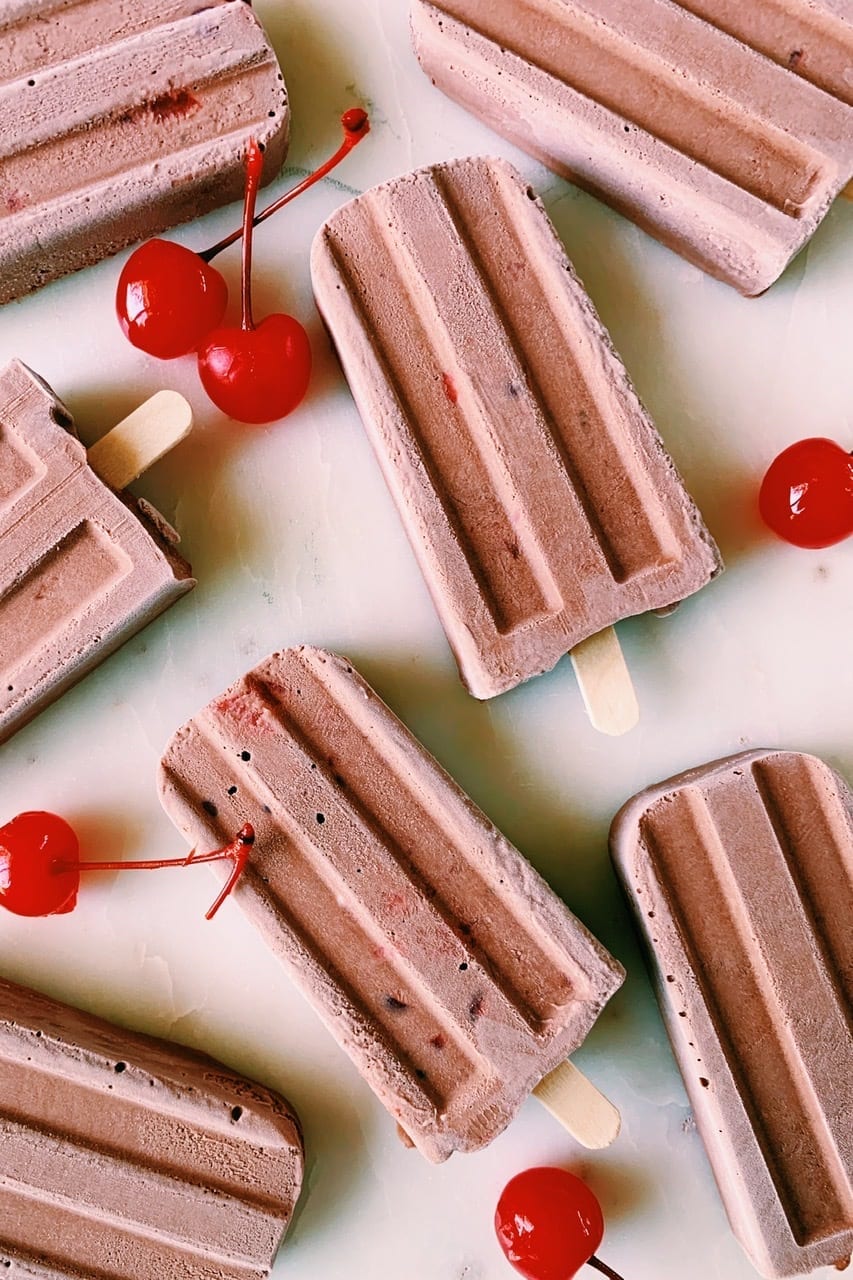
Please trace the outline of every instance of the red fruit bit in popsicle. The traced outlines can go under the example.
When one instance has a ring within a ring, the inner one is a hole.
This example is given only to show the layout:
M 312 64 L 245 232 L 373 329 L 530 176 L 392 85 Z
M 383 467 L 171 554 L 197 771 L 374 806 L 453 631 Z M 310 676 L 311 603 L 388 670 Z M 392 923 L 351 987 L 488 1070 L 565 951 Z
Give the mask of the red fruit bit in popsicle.
M 227 896 L 231 893 L 247 862 L 255 837 L 251 824 L 245 824 L 229 844 L 212 852 L 200 855 L 193 852 L 183 858 L 150 860 L 133 862 L 80 862 L 78 838 L 70 825 L 57 815 L 41 811 L 31 811 L 19 815 L 0 828 L 0 904 L 15 914 L 36 917 L 65 913 L 73 910 L 76 904 L 81 872 L 91 871 L 155 869 L 193 865 L 228 859 L 233 863 L 231 875 L 205 917 L 211 920 Z
M 537 1167 L 520 1173 L 508 1183 L 500 1197 L 495 1216 L 495 1230 L 506 1257 L 526 1280 L 570 1280 L 585 1263 L 613 1280 L 622 1279 L 595 1255 L 604 1233 L 603 1215 L 597 1198 L 582 1180 L 565 1170 L 552 1167 Z
M 816 549 L 830 546 L 853 535 L 853 456 L 837 443 L 827 438 L 810 438 L 795 443 L 778 455 L 764 476 L 759 497 L 759 508 L 765 523 L 781 538 L 799 547 Z
M 197 253 L 179 244 L 158 238 L 144 243 L 129 256 L 119 277 L 116 296 L 117 315 L 123 331 L 132 344 L 148 354 L 164 359 L 174 358 L 197 350 L 207 335 L 222 322 L 227 303 L 227 288 L 221 274 L 208 264 L 223 250 L 244 235 L 242 227 L 202 253 Z M 361 108 L 350 108 L 340 119 L 345 134 L 342 144 L 330 159 L 253 219 L 256 226 L 329 173 L 370 130 L 366 113 Z M 176 99 L 172 106 L 177 109 L 182 99 Z

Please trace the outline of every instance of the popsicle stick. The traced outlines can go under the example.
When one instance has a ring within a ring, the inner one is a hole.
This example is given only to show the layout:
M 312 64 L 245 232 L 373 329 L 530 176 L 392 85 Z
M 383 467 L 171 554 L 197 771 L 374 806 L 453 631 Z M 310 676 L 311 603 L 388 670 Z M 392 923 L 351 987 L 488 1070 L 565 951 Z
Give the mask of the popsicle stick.
M 605 734 L 616 736 L 626 733 L 636 725 L 639 719 L 639 707 L 629 672 L 614 627 L 608 627 L 575 646 L 570 655 L 587 712 L 594 727 Z
M 848 200 L 853 201 L 853 180 L 848 183 L 846 187 L 841 190 L 841 196 Z
M 569 1061 L 565 1061 L 542 1079 L 532 1092 L 536 1097 L 582 1146 L 592 1150 L 602 1149 L 611 1145 L 620 1132 L 621 1118 L 618 1109 Z
M 88 462 L 97 475 L 114 490 L 121 490 L 131 483 L 188 434 L 192 426 L 192 410 L 188 401 L 177 391 L 161 389 L 114 427 L 87 451 Z

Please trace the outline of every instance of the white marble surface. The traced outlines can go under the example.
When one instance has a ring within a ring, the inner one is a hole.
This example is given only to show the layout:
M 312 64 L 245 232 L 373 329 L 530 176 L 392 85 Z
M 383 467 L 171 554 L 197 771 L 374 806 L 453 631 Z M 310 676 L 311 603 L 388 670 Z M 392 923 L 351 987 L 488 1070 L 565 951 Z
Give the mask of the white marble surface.
M 629 1280 L 749 1280 L 755 1273 L 728 1230 L 606 851 L 608 820 L 629 794 L 682 768 L 750 745 L 779 745 L 816 751 L 853 779 L 853 541 L 823 552 L 798 551 L 771 540 L 755 521 L 754 498 L 763 469 L 780 448 L 807 434 L 827 434 L 852 447 L 850 334 L 853 330 L 853 204 L 837 204 L 807 250 L 765 297 L 748 302 L 676 258 L 629 224 L 508 146 L 439 95 L 415 66 L 401 0 L 256 0 L 278 50 L 293 102 L 293 141 L 286 174 L 302 174 L 337 146 L 340 110 L 359 101 L 370 108 L 374 131 L 336 176 L 263 227 L 256 238 L 257 311 L 286 308 L 309 324 L 317 368 L 306 403 L 284 424 L 259 429 L 234 426 L 206 404 L 191 360 L 162 365 L 131 350 L 114 322 L 112 298 L 119 263 L 110 260 L 0 311 L 0 360 L 18 354 L 56 386 L 90 442 L 142 398 L 167 383 L 187 393 L 198 415 L 195 433 L 136 487 L 180 528 L 199 588 L 0 750 L 0 822 L 29 807 L 59 811 L 77 827 L 89 855 L 132 858 L 181 853 L 183 844 L 158 806 L 154 769 L 169 733 L 242 671 L 273 648 L 304 641 L 336 647 L 351 655 L 396 710 L 624 963 L 631 974 L 577 1059 L 624 1112 L 624 1134 L 607 1154 L 584 1155 L 533 1100 L 489 1150 L 434 1168 L 401 1146 L 384 1111 L 232 905 L 211 925 L 202 918 L 214 883 L 207 870 L 88 880 L 74 914 L 47 920 L 0 919 L 0 973 L 135 1027 L 193 1043 L 288 1094 L 304 1118 L 308 1157 L 305 1194 L 274 1275 L 297 1280 L 506 1280 L 512 1274 L 492 1235 L 491 1214 L 505 1180 L 531 1163 L 562 1162 L 585 1174 L 602 1199 L 608 1225 L 602 1255 Z M 541 192 L 574 261 L 726 557 L 728 573 L 668 619 L 640 618 L 619 627 L 644 712 L 639 728 L 620 741 L 603 738 L 589 728 L 569 664 L 485 706 L 464 694 L 435 615 L 311 301 L 307 251 L 316 226 L 348 195 L 415 165 L 475 152 L 507 155 Z M 236 224 L 234 207 L 180 231 L 180 240 L 200 249 Z M 237 294 L 238 256 L 233 250 L 221 263 Z

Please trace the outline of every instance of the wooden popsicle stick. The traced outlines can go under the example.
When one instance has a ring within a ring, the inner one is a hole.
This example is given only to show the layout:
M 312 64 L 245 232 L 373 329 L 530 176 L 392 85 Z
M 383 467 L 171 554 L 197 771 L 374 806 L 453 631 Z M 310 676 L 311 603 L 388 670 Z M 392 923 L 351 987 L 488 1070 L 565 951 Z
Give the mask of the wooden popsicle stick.
M 99 477 L 114 490 L 124 489 L 188 434 L 192 426 L 193 418 L 191 404 L 179 393 L 172 390 L 161 390 L 152 396 L 120 422 L 87 450 L 87 458 L 90 465 Z
M 597 633 L 575 647 L 569 652 L 587 712 L 594 727 L 605 734 L 616 736 L 626 733 L 636 725 L 639 719 L 639 706 L 632 682 L 616 632 L 612 626 Z
M 536 1097 L 582 1146 L 591 1150 L 602 1149 L 612 1144 L 620 1132 L 621 1118 L 618 1110 L 568 1059 L 543 1078 L 532 1092 Z
M 853 179 L 842 189 L 841 193 L 842 197 L 853 202 Z

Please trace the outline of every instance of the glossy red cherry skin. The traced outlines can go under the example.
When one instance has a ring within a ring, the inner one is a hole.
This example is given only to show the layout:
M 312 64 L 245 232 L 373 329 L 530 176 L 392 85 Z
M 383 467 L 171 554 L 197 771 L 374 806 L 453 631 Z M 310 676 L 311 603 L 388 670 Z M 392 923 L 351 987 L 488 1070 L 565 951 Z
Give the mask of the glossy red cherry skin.
M 79 886 L 79 847 L 76 835 L 68 823 L 56 815 L 38 811 L 29 811 L 19 815 L 0 828 L 0 905 L 21 916 L 41 916 L 65 913 L 74 910 Z
M 521 1172 L 507 1184 L 499 1200 L 495 1217 L 495 1228 L 500 1243 L 509 1261 L 528 1280 L 569 1280 L 595 1253 L 603 1237 L 604 1225 L 602 1212 L 596 1197 L 581 1179 L 561 1168 L 539 1167 Z
M 810 438 L 797 442 L 786 449 L 773 461 L 764 478 L 759 495 L 759 507 L 763 520 L 779 537 L 799 547 L 816 549 L 832 545 L 853 534 L 853 457 L 834 441 L 824 438 Z
M 302 325 L 294 317 L 273 313 L 251 329 L 221 328 L 212 333 L 199 350 L 198 364 L 200 377 L 206 392 L 216 406 L 236 421 L 251 424 L 269 423 L 284 417 L 297 407 L 306 393 L 311 374 L 311 352 L 308 337 Z
M 203 339 L 222 322 L 227 303 L 227 287 L 221 274 L 199 255 L 177 243 L 160 239 L 153 239 L 143 244 L 130 255 L 121 272 L 117 286 L 116 309 L 120 325 L 130 342 L 139 349 L 160 359 L 171 359 L 197 350 Z

